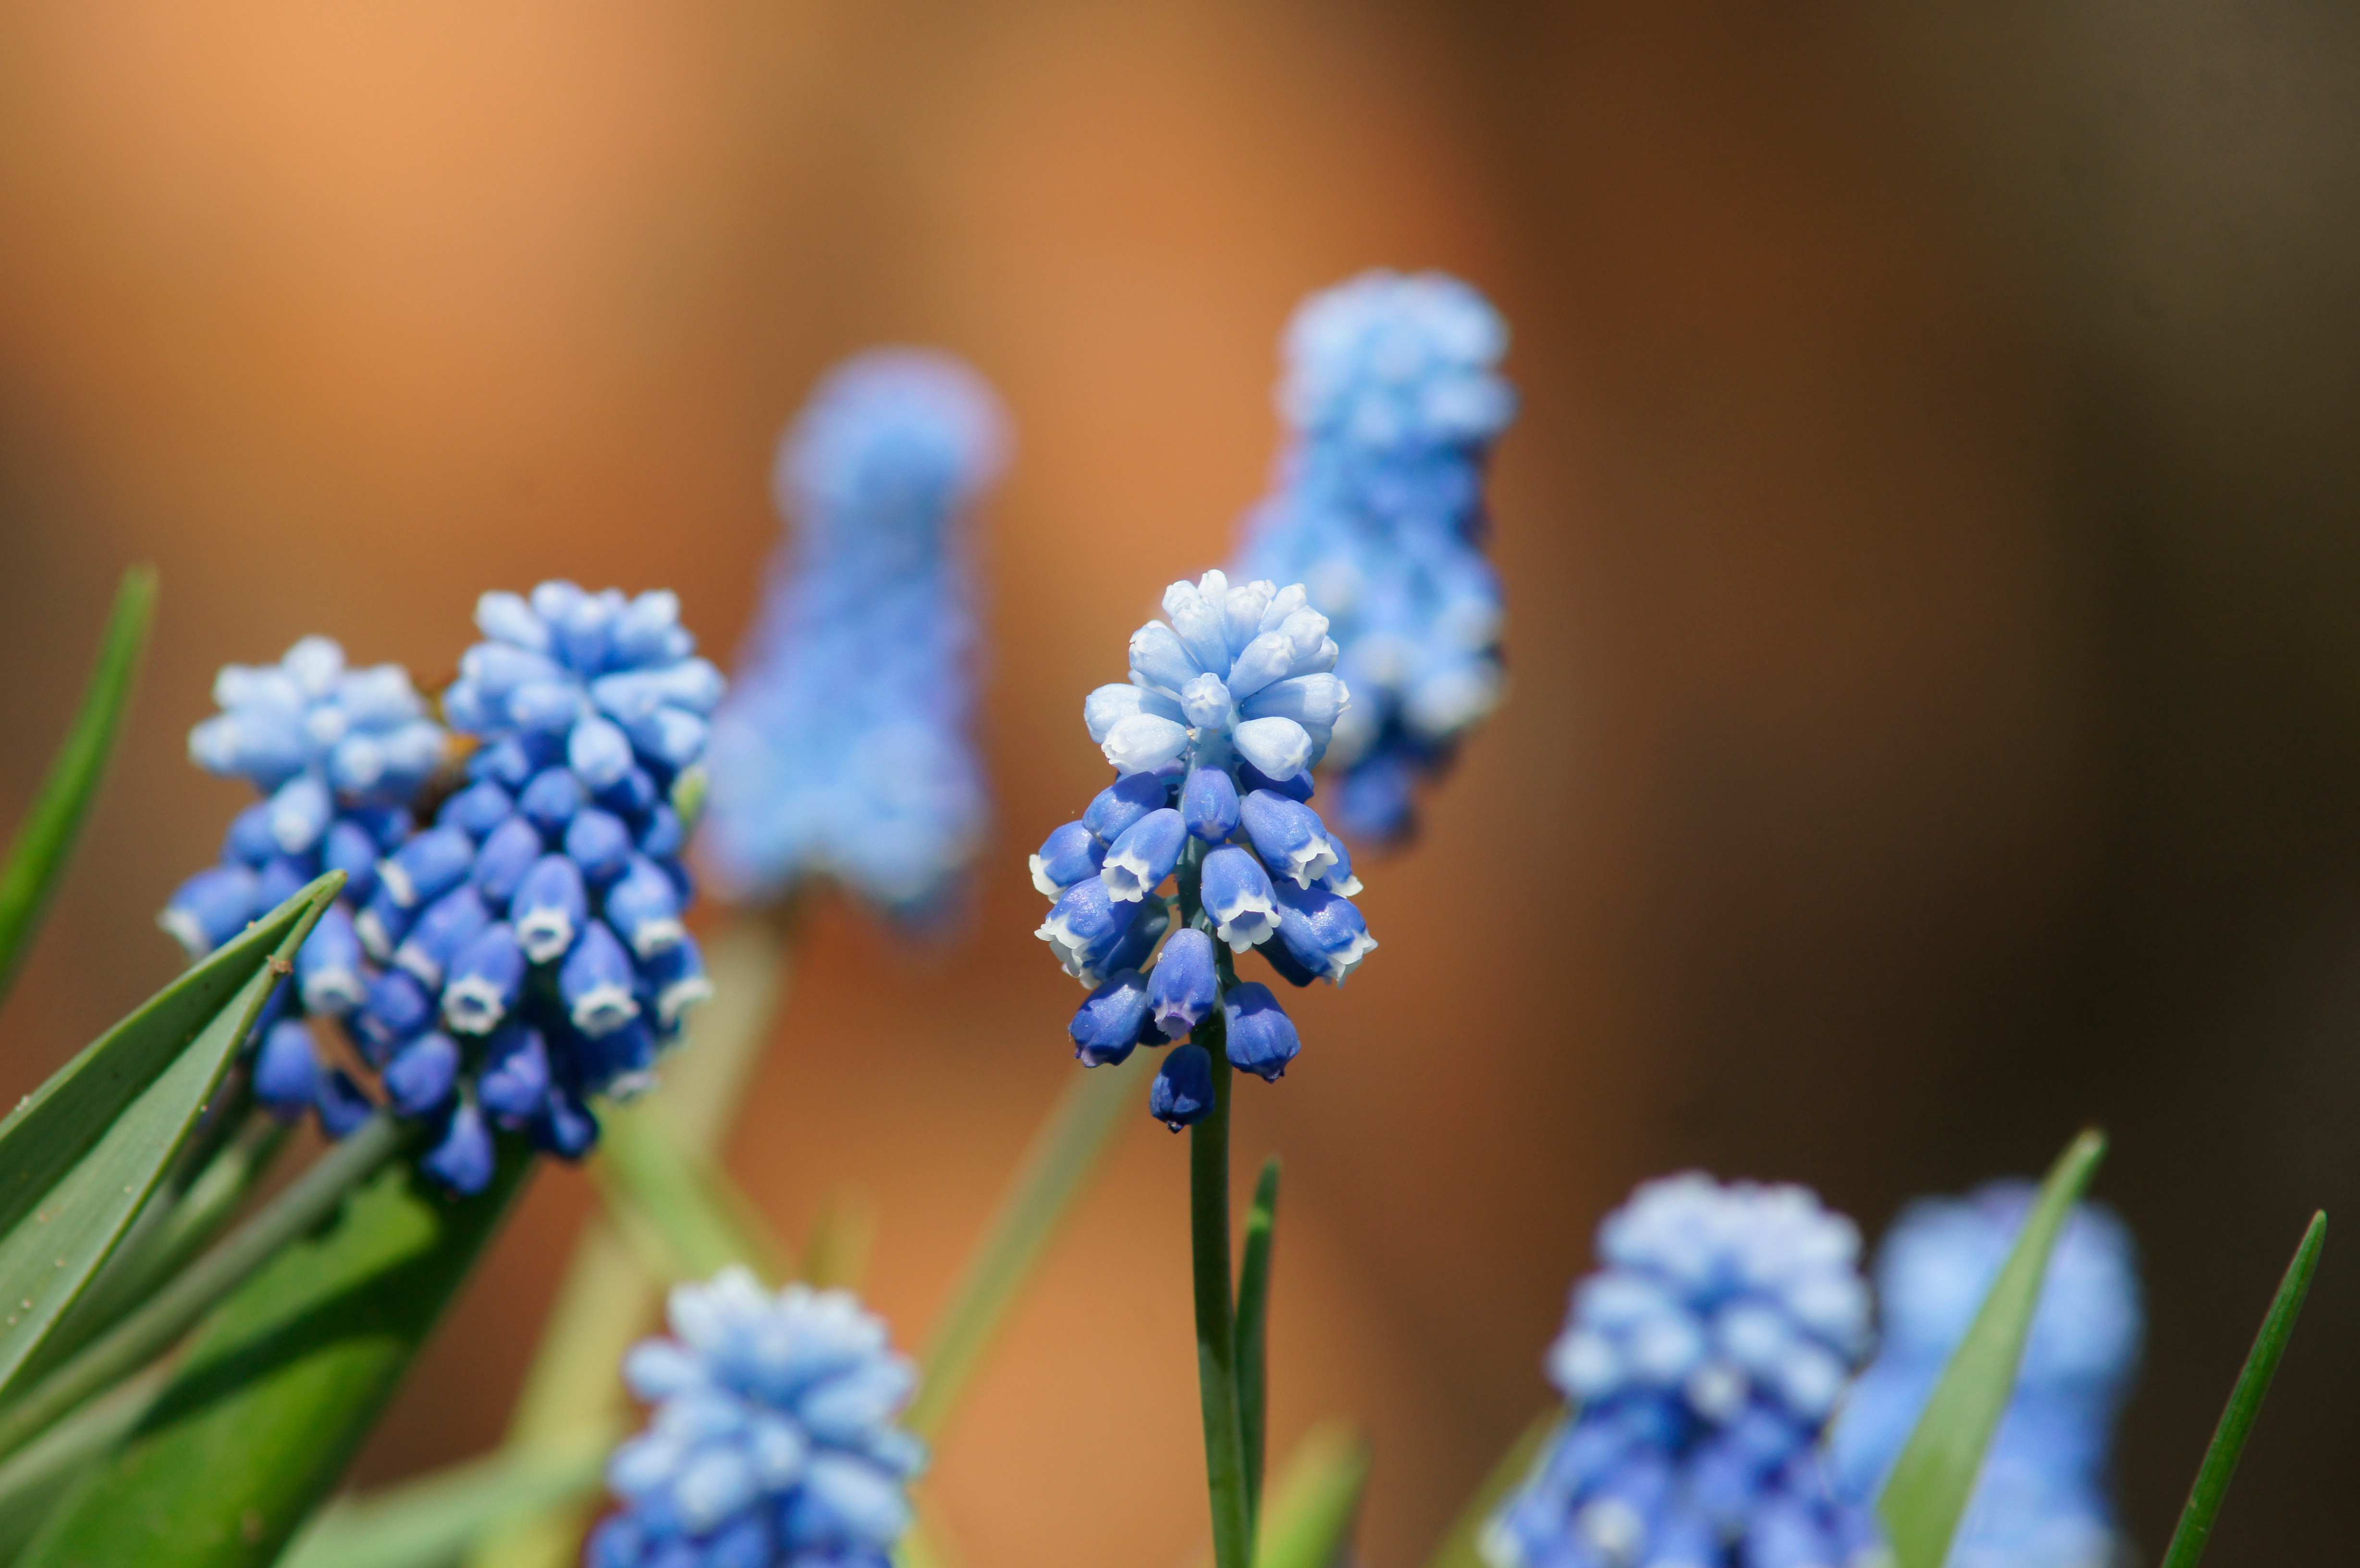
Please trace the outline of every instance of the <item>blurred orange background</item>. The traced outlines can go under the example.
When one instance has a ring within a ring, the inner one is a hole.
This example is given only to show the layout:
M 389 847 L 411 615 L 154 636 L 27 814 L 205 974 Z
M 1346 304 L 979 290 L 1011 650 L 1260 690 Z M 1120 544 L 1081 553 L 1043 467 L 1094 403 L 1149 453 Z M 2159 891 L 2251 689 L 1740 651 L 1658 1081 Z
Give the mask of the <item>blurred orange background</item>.
M 914 1345 L 1069 1059 L 1061 1027 L 1076 996 L 1036 942 L 1022 854 L 1103 781 L 1077 713 L 1167 580 L 1222 561 L 1271 461 L 1276 332 L 1301 295 L 1372 264 L 1450 268 L 1506 310 L 1525 408 L 1497 463 L 1497 554 L 1511 591 L 1512 699 L 1429 805 L 1425 840 L 1367 877 L 1382 954 L 1346 990 L 1306 996 L 1298 1071 L 1242 1101 L 1240 1160 L 1284 1151 L 1273 1451 L 1328 1413 L 1363 1421 L 1378 1443 L 1365 1560 L 1407 1568 L 1546 1395 L 1538 1363 L 1598 1218 L 1642 1176 L 1684 1166 L 1812 1182 L 1875 1233 L 1907 1195 L 2037 1169 L 2089 1118 L 2116 1138 L 2100 1188 L 2141 1235 L 2153 1299 L 2147 1375 L 2121 1445 L 2131 1527 L 2158 1551 L 2253 1326 L 2311 1208 L 2360 1197 L 2360 21 L 2319 4 L 1672 5 L 685 3 L 92 4 L 0 8 L 0 808 L 20 813 L 66 721 L 119 569 L 155 560 L 166 597 L 132 729 L 75 873 L 0 1030 L 0 1094 L 20 1094 L 177 967 L 151 916 L 245 798 L 183 760 L 213 671 L 318 630 L 436 681 L 451 672 L 478 591 L 547 578 L 677 590 L 712 651 L 733 648 L 777 528 L 763 485 L 774 434 L 828 364 L 873 342 L 937 343 L 972 358 L 1011 403 L 1021 451 L 985 527 L 993 645 L 984 724 L 1000 824 L 968 930 L 920 951 L 847 908 L 822 912 L 729 1163 L 789 1234 L 848 1181 L 882 1218 L 868 1293 Z M 1137 1117 L 940 1450 L 933 1490 L 971 1568 L 1183 1562 L 1206 1539 L 1186 1293 L 1185 1147 Z M 539 1182 L 357 1467 L 373 1485 L 495 1443 L 589 1190 L 557 1169 Z M 2360 1284 L 2332 1252 L 2209 1561 L 2277 1563 L 2332 1540 L 2360 1445 Z

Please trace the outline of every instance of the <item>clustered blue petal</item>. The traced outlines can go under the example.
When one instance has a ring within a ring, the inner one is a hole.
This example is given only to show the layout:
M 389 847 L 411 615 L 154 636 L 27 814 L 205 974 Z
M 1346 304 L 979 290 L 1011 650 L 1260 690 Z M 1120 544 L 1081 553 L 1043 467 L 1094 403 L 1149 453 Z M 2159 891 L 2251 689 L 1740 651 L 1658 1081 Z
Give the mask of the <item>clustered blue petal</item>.
M 1343 981 L 1377 945 L 1350 897 L 1360 890 L 1347 851 L 1309 805 L 1315 767 L 1349 707 L 1349 692 L 1335 673 L 1338 649 L 1303 587 L 1257 581 L 1234 586 L 1218 570 L 1165 590 L 1165 618 L 1149 622 L 1130 639 L 1131 682 L 1098 687 L 1084 702 L 1085 725 L 1119 775 L 1078 819 L 1054 830 L 1030 860 L 1033 883 L 1054 905 L 1038 931 L 1069 974 L 1092 989 L 1069 1029 L 1086 1067 L 1123 1062 L 1135 1047 L 1185 1040 L 1217 1018 L 1230 1065 L 1273 1082 L 1300 1051 L 1296 1030 L 1266 986 L 1233 979 L 1232 956 L 1258 949 L 1291 985 Z M 1212 1109 L 1211 1057 L 1194 1042 L 1169 1055 L 1151 1093 L 1151 1111 L 1176 1132 Z
M 2052 1255 L 2015 1390 L 1952 1545 L 1949 1568 L 2111 1568 L 2127 1551 L 2111 1495 L 2111 1448 L 2116 1419 L 2137 1367 L 2142 1340 L 2142 1305 L 2135 1247 L 2125 1226 L 2102 1205 L 2084 1203 L 2071 1215 Z M 1880 1247 L 1876 1272 L 1885 1340 L 1879 1356 L 1851 1391 L 1829 1450 L 1841 1487 L 1863 1499 L 1876 1494 L 2022 1228 L 2036 1190 L 2028 1181 L 1987 1184 L 1963 1200 L 1925 1199 L 1910 1206 Z
M 741 657 L 732 693 L 716 716 L 705 855 L 721 892 L 736 899 L 776 899 L 813 876 L 826 875 L 892 914 L 921 920 L 941 909 L 980 844 L 988 796 L 973 739 L 975 589 L 961 524 L 1005 463 L 1005 419 L 986 383 L 945 354 L 880 349 L 853 359 L 826 376 L 781 446 L 774 486 L 781 511 L 801 525 L 793 544 L 774 558 L 764 602 Z
M 481 1191 L 494 1172 L 494 1128 L 521 1129 L 541 1149 L 578 1157 L 597 1137 L 588 1098 L 642 1087 L 689 1007 L 709 993 L 700 956 L 682 920 L 694 889 L 680 859 L 685 831 L 674 801 L 692 782 L 723 681 L 680 626 L 673 594 L 588 593 L 570 583 L 544 583 L 530 596 L 486 593 L 476 610 L 486 640 L 469 649 L 442 701 L 444 718 L 479 741 L 460 780 L 438 773 L 450 736 L 396 667 L 346 672 L 334 643 L 306 638 L 275 669 L 226 669 L 216 690 L 224 711 L 191 734 L 191 751 L 203 766 L 250 779 L 269 795 L 234 822 L 221 863 L 181 886 L 160 919 L 195 953 L 207 953 L 324 870 L 346 872 L 344 891 L 318 924 L 256 1029 L 253 1082 L 258 1100 L 284 1116 L 313 1108 L 329 1137 L 343 1137 L 381 1105 L 434 1127 L 420 1166 L 457 1192 Z M 324 1062 L 307 1019 L 334 1018 L 355 1050 Z
M 1338 667 L 1357 702 L 1335 724 L 1329 761 L 1341 769 L 1336 818 L 1348 835 L 1382 844 L 1399 840 L 1415 827 L 1412 783 L 1446 765 L 1462 736 L 1495 706 L 1503 684 L 1498 653 L 1502 618 L 1501 585 L 1482 550 L 1488 525 L 1483 485 L 1490 450 L 1515 415 L 1515 394 L 1495 370 L 1508 341 L 1505 324 L 1477 290 L 1439 272 L 1405 276 L 1381 269 L 1312 297 L 1298 310 L 1286 333 L 1287 375 L 1278 401 L 1292 433 L 1273 492 L 1249 518 L 1240 575 L 1305 583 L 1342 650 Z
M 1842 1501 L 1829 1485 L 1816 1444 L 1846 1385 L 1870 1349 L 1869 1293 L 1858 1269 L 1858 1230 L 1800 1186 L 1728 1183 L 1693 1172 L 1645 1183 L 1600 1227 L 1601 1270 L 1577 1285 L 1567 1326 L 1548 1356 L 1549 1375 L 1574 1408 L 1524 1485 L 1488 1524 L 1482 1545 L 1499 1568 L 1832 1568 L 1873 1560 L 1883 1551 L 1869 1509 Z
M 233 820 L 218 864 L 188 879 L 174 892 L 158 920 L 195 958 L 210 953 L 320 875 L 343 869 L 349 880 L 296 957 L 293 976 L 272 994 L 248 1043 L 257 1098 L 287 1120 L 315 1109 L 328 1135 L 337 1138 L 371 1114 L 372 1103 L 344 1067 L 320 1060 L 306 1018 L 333 1018 L 365 1056 L 391 1031 L 388 1020 L 426 1009 L 410 976 L 365 951 L 355 921 L 377 890 L 381 869 L 416 833 L 411 806 L 447 757 L 451 738 L 399 665 L 348 668 L 342 647 L 326 637 L 302 638 L 275 666 L 225 666 L 214 684 L 220 713 L 193 727 L 188 743 L 191 758 L 210 772 L 247 780 L 266 796 Z
M 607 1466 L 608 1485 L 623 1507 L 598 1526 L 588 1547 L 588 1568 L 884 1568 L 911 1516 L 905 1484 L 924 1467 L 924 1445 L 892 1421 L 916 1386 L 914 1367 L 890 1349 L 885 1324 L 847 1292 L 790 1285 L 773 1296 L 743 1269 L 732 1267 L 707 1283 L 676 1286 L 668 1303 L 672 1337 L 644 1340 L 628 1356 L 623 1373 L 636 1395 L 656 1406 L 649 1428 L 618 1447 Z

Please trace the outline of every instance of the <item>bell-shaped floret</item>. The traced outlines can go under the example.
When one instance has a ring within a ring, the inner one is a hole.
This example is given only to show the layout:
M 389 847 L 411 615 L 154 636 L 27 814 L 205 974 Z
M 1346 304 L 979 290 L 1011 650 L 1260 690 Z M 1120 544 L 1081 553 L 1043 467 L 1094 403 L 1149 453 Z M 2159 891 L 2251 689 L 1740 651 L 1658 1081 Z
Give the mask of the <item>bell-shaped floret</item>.
M 430 1031 L 405 1044 L 387 1064 L 381 1076 L 390 1102 L 399 1114 L 413 1116 L 422 1115 L 444 1104 L 456 1085 L 462 1057 L 456 1042 L 440 1031 Z
M 1276 888 L 1278 933 L 1294 958 L 1306 967 L 1316 971 L 1339 985 L 1379 943 L 1368 934 L 1365 920 L 1349 901 L 1321 887 L 1301 888 L 1284 883 Z
M 1180 810 L 1185 825 L 1191 833 L 1210 844 L 1226 841 L 1240 824 L 1240 803 L 1236 785 L 1227 770 L 1217 767 L 1199 767 L 1191 771 L 1183 790 Z
M 1260 857 L 1279 880 L 1292 880 L 1298 888 L 1311 888 L 1336 864 L 1337 856 L 1327 831 L 1317 813 L 1306 805 L 1271 791 L 1258 789 L 1248 794 L 1241 804 L 1240 821 Z
M 1219 990 L 1214 941 L 1204 931 L 1191 928 L 1173 934 L 1150 975 L 1150 995 L 1153 1022 L 1166 1039 L 1185 1039 L 1218 1002 Z
M 558 972 L 558 987 L 574 1026 L 593 1039 L 614 1032 L 638 1018 L 640 1008 L 635 994 L 636 975 L 628 953 L 620 940 L 602 920 L 589 920 Z
M 1138 901 L 1154 891 L 1177 866 L 1187 835 L 1180 812 L 1166 806 L 1145 815 L 1129 828 L 1108 850 L 1098 876 L 1112 897 L 1119 901 Z
M 1142 817 L 1168 804 L 1170 792 L 1166 781 L 1152 775 L 1135 774 L 1122 778 L 1096 796 L 1081 820 L 1084 825 L 1101 840 L 1110 844 Z
M 1229 988 L 1221 1002 L 1225 1022 L 1226 1053 L 1232 1066 L 1274 1083 L 1301 1049 L 1297 1031 L 1268 987 L 1254 982 L 1242 982 Z
M 1069 1026 L 1069 1035 L 1075 1040 L 1077 1059 L 1087 1067 L 1118 1064 L 1128 1058 L 1139 1041 L 1149 1017 L 1148 982 L 1134 969 L 1125 969 L 1106 980 L 1081 1004 Z
M 1203 908 L 1215 923 L 1214 934 L 1239 953 L 1268 939 L 1275 929 L 1277 903 L 1271 881 L 1261 864 L 1244 848 L 1226 844 L 1210 852 L 1204 861 L 1200 886 Z
M 1105 858 L 1107 847 L 1082 821 L 1069 822 L 1053 832 L 1030 860 L 1030 869 L 1035 888 L 1053 900 L 1075 882 L 1097 874 Z
M 319 1083 L 320 1070 L 310 1029 L 299 1019 L 285 1019 L 265 1030 L 257 1051 L 252 1078 L 255 1096 L 282 1120 L 290 1119 L 311 1107 Z
M 1167 1054 L 1150 1090 L 1150 1113 L 1175 1134 L 1203 1118 L 1212 1109 L 1214 1102 L 1210 1056 L 1204 1047 L 1191 1043 L 1175 1045 Z
M 453 1108 L 441 1141 L 419 1160 L 420 1168 L 459 1194 L 478 1193 L 488 1185 L 495 1168 L 496 1153 L 490 1133 L 475 1106 L 463 1097 Z
M 500 1025 L 519 1002 L 528 972 L 528 963 L 513 927 L 503 920 L 486 925 L 456 954 L 450 965 L 441 1001 L 444 1020 L 451 1029 L 471 1035 L 486 1034 Z
M 646 857 L 634 855 L 620 878 L 607 890 L 602 916 L 643 961 L 677 945 L 686 936 L 679 888 L 662 868 Z
M 294 960 L 296 985 L 307 1012 L 341 1017 L 366 1002 L 366 981 L 363 970 L 364 953 L 346 906 L 340 899 L 325 909 Z
M 244 866 L 216 866 L 194 875 L 180 885 L 158 918 L 158 924 L 182 945 L 191 958 L 202 957 L 240 931 L 257 911 L 257 876 Z
M 433 902 L 467 877 L 475 856 L 475 843 L 465 833 L 454 827 L 439 826 L 421 833 L 405 843 L 380 866 L 381 888 L 397 907 L 414 908 Z
M 550 854 L 537 862 L 525 877 L 511 901 L 510 915 L 519 945 L 530 963 L 548 963 L 571 950 L 588 918 L 587 894 L 581 870 L 568 856 Z
M 393 964 L 413 975 L 431 990 L 441 988 L 449 961 L 490 923 L 491 916 L 474 887 L 462 883 L 436 899 L 422 911 L 395 952 Z

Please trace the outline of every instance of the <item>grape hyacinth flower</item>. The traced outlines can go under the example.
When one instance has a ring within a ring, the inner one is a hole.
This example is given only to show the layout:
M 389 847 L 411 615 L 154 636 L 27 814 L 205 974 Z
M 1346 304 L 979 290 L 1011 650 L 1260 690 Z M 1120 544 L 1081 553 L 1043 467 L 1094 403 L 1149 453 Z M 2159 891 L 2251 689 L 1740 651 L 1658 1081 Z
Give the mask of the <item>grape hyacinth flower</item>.
M 339 1137 L 368 1115 L 371 1105 L 344 1067 L 321 1062 L 307 1018 L 333 1019 L 359 1050 L 388 1032 L 388 1019 L 420 1011 L 421 995 L 395 970 L 366 953 L 355 922 L 377 892 L 381 866 L 402 851 L 416 832 L 411 808 L 447 756 L 450 738 L 399 665 L 350 668 L 339 645 L 323 637 L 300 639 L 276 665 L 224 667 L 213 688 L 221 712 L 191 730 L 189 754 L 205 770 L 250 782 L 266 796 L 233 820 L 218 863 L 180 885 L 158 920 L 193 958 L 204 956 L 327 870 L 343 870 L 349 879 L 296 957 L 294 975 L 270 997 L 248 1043 L 257 1098 L 288 1120 L 314 1108 L 330 1137 Z
M 2102 1205 L 2084 1203 L 2070 1217 L 2051 1257 L 2013 1395 L 1950 1552 L 1949 1568 L 2112 1568 L 2128 1550 L 2110 1496 L 2110 1453 L 2114 1424 L 2139 1357 L 2143 1314 L 2135 1248 L 2125 1226 Z M 1874 1497 L 2023 1227 L 2037 1189 L 2027 1181 L 1987 1184 L 1963 1200 L 1922 1200 L 1908 1208 L 1881 1247 L 1875 1269 L 1885 1338 L 1881 1353 L 1849 1395 L 1829 1450 L 1839 1483 L 1850 1496 Z
M 1296 311 L 1284 339 L 1288 365 L 1278 404 L 1292 433 L 1273 493 L 1249 517 L 1239 575 L 1303 583 L 1341 648 L 1338 670 L 1358 700 L 1336 725 L 1329 761 L 1342 769 L 1335 817 L 1347 835 L 1380 845 L 1401 841 L 1415 826 L 1413 783 L 1446 766 L 1462 737 L 1497 704 L 1502 683 L 1498 650 L 1502 617 L 1501 585 L 1482 550 L 1488 522 L 1483 490 L 1489 451 L 1515 415 L 1515 394 L 1495 369 L 1508 342 L 1505 325 L 1476 289 L 1437 272 L 1405 276 L 1380 269 L 1312 297 Z
M 1120 776 L 1078 819 L 1054 830 L 1030 861 L 1034 885 L 1054 905 L 1037 933 L 1090 993 L 1069 1029 L 1085 1066 L 1121 1062 L 1136 1046 L 1193 1040 L 1168 1058 L 1151 1094 L 1151 1110 L 1175 1131 L 1201 1120 L 1214 1104 L 1208 1046 L 1222 1050 L 1230 1066 L 1275 1081 L 1300 1050 L 1296 1030 L 1266 985 L 1236 981 L 1234 957 L 1257 949 L 1289 984 L 1341 983 L 1377 945 L 1349 896 L 1360 890 L 1346 850 L 1310 805 L 1312 772 L 1349 702 L 1325 617 L 1309 607 L 1305 588 L 1254 582 L 1234 586 L 1218 570 L 1165 590 L 1165 619 L 1150 621 L 1130 639 L 1131 682 L 1096 689 L 1084 702 L 1085 725 Z
M 716 715 L 705 855 L 718 888 L 730 899 L 777 900 L 814 876 L 825 875 L 892 915 L 920 920 L 941 911 L 979 844 L 988 798 L 973 740 L 975 591 L 962 525 L 1005 463 L 1006 423 L 990 388 L 961 362 L 938 354 L 892 348 L 860 354 L 826 376 L 781 445 L 773 485 L 780 510 L 800 525 L 793 544 L 778 554 L 729 698 Z
M 916 1386 L 915 1368 L 889 1347 L 885 1324 L 847 1292 L 790 1285 L 773 1296 L 735 1266 L 706 1283 L 676 1286 L 668 1302 L 672 1337 L 644 1340 L 628 1356 L 623 1373 L 635 1394 L 656 1406 L 648 1429 L 618 1447 L 608 1465 L 607 1484 L 623 1507 L 596 1528 L 586 1552 L 589 1568 L 887 1568 L 892 1547 L 911 1520 L 905 1486 L 924 1466 L 924 1445 L 892 1422 Z
M 1858 1269 L 1859 1235 L 1800 1186 L 1721 1183 L 1691 1172 L 1645 1183 L 1601 1225 L 1597 1247 L 1603 1268 L 1576 1286 L 1568 1322 L 1547 1358 L 1550 1377 L 1574 1408 L 1525 1482 L 1487 1525 L 1481 1548 L 1496 1568 L 1832 1568 L 1878 1560 L 1885 1552 L 1867 1508 L 1841 1501 L 1829 1486 L 1816 1445 L 1846 1386 L 1869 1350 L 1869 1291 Z

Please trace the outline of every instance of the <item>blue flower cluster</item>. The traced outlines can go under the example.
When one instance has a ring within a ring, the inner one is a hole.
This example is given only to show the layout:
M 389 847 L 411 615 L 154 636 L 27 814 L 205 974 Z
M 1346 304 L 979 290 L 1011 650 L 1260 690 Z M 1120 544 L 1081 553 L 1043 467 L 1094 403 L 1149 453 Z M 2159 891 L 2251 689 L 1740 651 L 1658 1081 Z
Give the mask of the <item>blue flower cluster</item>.
M 941 354 L 880 349 L 854 358 L 825 378 L 780 448 L 774 487 L 781 511 L 801 524 L 794 544 L 774 560 L 763 604 L 715 726 L 705 853 L 718 888 L 732 899 L 776 899 L 810 877 L 825 874 L 890 913 L 919 919 L 938 911 L 978 847 L 988 797 L 970 734 L 974 694 L 974 585 L 958 525 L 1004 464 L 1005 422 L 991 390 L 967 366 Z
M 1349 703 L 1326 617 L 1309 607 L 1305 588 L 1256 582 L 1234 586 L 1217 570 L 1166 589 L 1164 619 L 1148 622 L 1130 640 L 1131 683 L 1100 686 L 1085 700 L 1085 724 L 1120 776 L 1078 819 L 1054 831 L 1030 863 L 1036 887 L 1055 902 L 1038 931 L 1073 976 L 1094 988 L 1069 1027 L 1080 1060 L 1088 1067 L 1124 1061 L 1136 1045 L 1188 1040 L 1201 1025 L 1218 1029 L 1229 1063 L 1273 1081 L 1300 1051 L 1296 1030 L 1266 985 L 1234 979 L 1232 956 L 1257 948 L 1290 984 L 1341 983 L 1377 944 L 1349 897 L 1360 889 L 1346 849 L 1308 804 L 1317 764 Z M 1212 1109 L 1211 1056 L 1193 1040 L 1166 1057 L 1151 1094 L 1151 1111 L 1177 1131 Z M 1173 900 L 1159 890 L 1176 878 L 1178 930 Z
M 624 1375 L 636 1395 L 657 1407 L 648 1430 L 619 1447 L 608 1464 L 608 1486 L 625 1506 L 595 1531 L 587 1552 L 589 1568 L 884 1568 L 910 1518 L 905 1484 L 924 1466 L 924 1446 L 891 1421 L 915 1388 L 915 1369 L 889 1347 L 885 1325 L 847 1293 L 792 1285 L 771 1296 L 743 1269 L 731 1268 L 706 1283 L 677 1286 L 670 1297 L 671 1338 L 644 1340 L 628 1356 Z
M 451 727 L 478 738 L 463 782 L 421 826 L 446 737 L 397 670 L 322 676 L 333 644 L 300 643 L 277 672 L 226 670 L 220 692 L 226 712 L 191 737 L 199 760 L 275 790 L 233 825 L 224 864 L 182 886 L 162 919 L 194 951 L 207 951 L 321 867 L 347 871 L 345 892 L 307 940 L 260 1035 L 253 1078 L 258 1099 L 290 1116 L 311 1105 L 331 1137 L 351 1130 L 380 1102 L 438 1129 L 421 1167 L 458 1192 L 480 1191 L 493 1173 L 493 1126 L 522 1130 L 538 1147 L 575 1158 L 596 1139 L 591 1095 L 628 1093 L 647 1083 L 659 1049 L 677 1036 L 683 1009 L 708 994 L 700 955 L 682 920 L 693 889 L 680 858 L 684 831 L 672 797 L 701 756 L 723 680 L 694 649 L 670 593 L 592 594 L 562 581 L 519 595 L 486 593 L 475 615 L 487 638 L 468 650 L 442 705 Z M 323 819 L 285 809 L 300 780 L 278 781 L 274 741 L 290 686 L 308 695 L 296 727 L 316 738 L 330 805 Z M 337 1018 L 354 1054 L 324 1063 L 305 1017 Z M 352 753 L 374 735 L 388 762 L 363 789 Z
M 1415 827 L 1413 782 L 1447 764 L 1460 738 L 1498 702 L 1502 682 L 1498 650 L 1503 613 L 1499 579 L 1481 550 L 1488 526 L 1483 487 L 1489 450 L 1514 417 L 1515 395 L 1495 368 L 1506 346 L 1506 326 L 1477 290 L 1445 275 L 1371 272 L 1311 298 L 1297 310 L 1285 337 L 1288 369 L 1279 403 L 1293 433 L 1273 493 L 1249 519 L 1240 575 L 1306 583 L 1314 604 L 1330 618 L 1341 652 L 1338 669 L 1359 701 L 1336 727 L 1331 762 L 1342 768 L 1336 817 L 1346 833 L 1378 844 L 1400 840 Z
M 2124 1225 L 2102 1206 L 2084 1204 L 2071 1216 L 2051 1258 L 2014 1394 L 1950 1553 L 1949 1568 L 2112 1568 L 2126 1550 L 2110 1496 L 2110 1453 L 2114 1424 L 2140 1356 L 2142 1313 L 2135 1247 Z M 1899 1454 L 1944 1367 L 1969 1326 L 2022 1228 L 2036 1190 L 2028 1181 L 1987 1184 L 1964 1200 L 1922 1200 L 1908 1209 L 1880 1247 L 1876 1271 L 1885 1339 L 1879 1356 L 1855 1386 L 1830 1441 L 1830 1457 L 1844 1491 L 1873 1498 Z
M 1874 1560 L 1884 1551 L 1867 1508 L 1841 1502 L 1830 1488 L 1815 1445 L 1869 1345 L 1869 1293 L 1858 1269 L 1858 1231 L 1799 1186 L 1726 1185 L 1693 1173 L 1647 1182 L 1601 1225 L 1597 1247 L 1603 1268 L 1576 1287 L 1568 1323 L 1549 1355 L 1549 1375 L 1575 1408 L 1523 1486 L 1490 1522 L 1482 1544 L 1487 1559 L 1501 1568 L 1831 1568 Z

